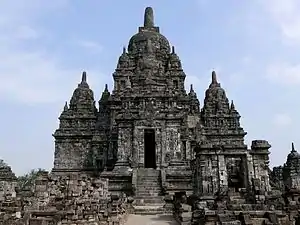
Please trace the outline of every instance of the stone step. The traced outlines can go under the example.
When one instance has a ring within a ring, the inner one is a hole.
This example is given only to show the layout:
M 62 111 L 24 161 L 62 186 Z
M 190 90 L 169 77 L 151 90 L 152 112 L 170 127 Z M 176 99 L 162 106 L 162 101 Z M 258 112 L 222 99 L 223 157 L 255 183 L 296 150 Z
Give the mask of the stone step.
M 153 195 L 138 195 L 134 196 L 134 199 L 156 199 L 163 200 L 163 196 L 161 195 L 155 195 L 157 196 Z
M 152 183 L 151 184 L 137 183 L 136 186 L 138 188 L 145 188 L 151 190 L 149 189 L 153 190 L 151 189 L 161 188 L 161 187 L 160 183 L 156 184 Z
M 160 174 L 146 173 L 139 173 L 138 172 L 137 177 L 160 177 Z
M 163 189 L 161 187 L 155 186 L 147 186 L 149 187 L 141 186 L 136 186 L 136 190 L 139 191 L 144 191 L 148 192 L 147 191 L 155 192 L 159 192 Z
M 137 173 L 138 176 L 158 176 L 160 175 L 160 171 L 158 170 L 151 170 L 151 169 L 149 170 L 145 169 L 147 170 L 143 170 L 139 169 Z
M 160 177 L 139 177 L 138 176 L 137 181 L 147 181 L 145 182 L 150 181 L 157 181 L 161 180 Z
M 164 202 L 162 198 L 155 198 L 157 197 L 161 197 L 159 196 L 153 196 L 152 198 L 148 198 L 136 197 L 135 200 L 134 205 L 140 205 L 155 204 L 164 204 Z
M 159 204 L 160 205 L 155 205 L 139 206 L 134 206 L 135 210 L 135 214 L 142 215 L 150 215 L 165 214 L 165 208 L 164 210 L 163 205 Z
M 148 183 L 142 182 L 138 182 L 136 183 L 137 187 L 161 187 L 161 182 L 154 182 Z
M 138 178 L 137 183 L 142 184 L 148 184 L 146 185 L 151 184 L 156 184 L 161 182 L 161 180 L 159 179 L 154 179 L 146 180 L 148 179 L 143 180 L 139 180 Z
M 161 182 L 157 181 L 145 182 L 147 181 L 141 182 L 142 181 L 137 181 L 137 183 L 136 184 L 140 186 L 160 186 Z
M 151 186 L 153 187 L 149 186 L 144 187 L 146 186 L 136 186 L 136 190 L 139 191 L 150 191 L 154 192 L 156 191 L 158 192 L 162 190 L 162 188 L 157 186 Z
M 163 191 L 145 191 L 137 190 L 136 193 L 137 196 L 160 196 L 162 192 Z
M 136 197 L 140 197 L 144 198 L 147 197 L 145 198 L 156 197 L 160 196 L 162 195 L 158 192 L 151 193 L 147 192 L 144 192 L 138 191 L 136 195 Z

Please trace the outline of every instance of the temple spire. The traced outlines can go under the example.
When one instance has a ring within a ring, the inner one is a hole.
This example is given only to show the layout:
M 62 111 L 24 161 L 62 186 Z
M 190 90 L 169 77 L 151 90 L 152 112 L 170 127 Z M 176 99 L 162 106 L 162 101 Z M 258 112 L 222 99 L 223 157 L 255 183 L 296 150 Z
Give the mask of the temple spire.
M 154 20 L 153 9 L 151 7 L 147 7 L 145 10 L 144 19 L 144 27 L 146 28 L 150 28 L 154 27 Z
M 213 69 L 212 74 L 212 78 L 211 83 L 209 87 L 211 88 L 216 87 L 220 87 L 220 85 L 217 80 L 217 76 L 215 71 Z
M 217 84 L 218 83 L 217 80 L 216 72 L 214 71 L 212 71 L 212 84 Z
M 81 88 L 89 88 L 89 86 L 87 82 L 87 75 L 85 71 L 83 71 L 82 74 L 81 83 L 78 84 L 78 87 Z
M 192 83 L 190 86 L 190 92 L 194 92 L 193 85 Z
M 235 106 L 233 100 L 231 102 L 230 108 L 232 111 L 235 110 Z
M 85 83 L 86 83 L 87 79 L 85 70 L 84 72 L 83 70 L 82 77 L 82 81 L 80 82 Z
M 291 152 L 296 152 L 293 141 L 292 143 L 292 148 Z
M 64 111 L 68 111 L 68 102 L 67 101 L 65 102 Z
M 108 92 L 108 86 L 109 85 L 105 84 L 105 88 L 104 92 Z
M 172 54 L 175 54 L 175 48 L 176 47 L 172 46 Z

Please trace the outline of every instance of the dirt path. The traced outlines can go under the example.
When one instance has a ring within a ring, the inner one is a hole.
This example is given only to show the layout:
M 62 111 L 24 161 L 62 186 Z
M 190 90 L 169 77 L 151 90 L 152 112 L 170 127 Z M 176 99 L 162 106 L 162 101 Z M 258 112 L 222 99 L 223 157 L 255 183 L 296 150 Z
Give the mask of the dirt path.
M 178 224 L 171 215 L 136 215 L 130 214 L 132 215 L 129 215 L 126 225 L 178 225 Z

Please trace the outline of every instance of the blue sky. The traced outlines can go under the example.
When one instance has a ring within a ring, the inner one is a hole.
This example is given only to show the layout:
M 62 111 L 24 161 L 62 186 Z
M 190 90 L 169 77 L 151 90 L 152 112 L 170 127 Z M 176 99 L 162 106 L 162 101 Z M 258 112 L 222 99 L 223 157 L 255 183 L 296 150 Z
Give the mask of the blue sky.
M 33 168 L 51 168 L 53 163 L 54 143 L 52 134 L 58 126 L 58 117 L 64 106 L 64 102 L 69 100 L 80 79 L 82 70 L 87 70 L 89 84 L 93 88 L 96 100 L 98 100 L 106 82 L 112 88 L 112 76 L 123 47 L 127 45 L 130 38 L 143 23 L 144 8 L 151 5 L 154 9 L 155 23 L 160 27 L 161 31 L 175 47 L 187 75 L 186 86 L 193 82 L 202 106 L 204 93 L 209 83 L 212 69 L 216 70 L 220 82 L 225 89 L 230 100 L 234 100 L 236 108 L 240 112 L 242 125 L 248 133 L 246 141 L 249 145 L 252 139 L 267 139 L 271 144 L 271 165 L 283 164 L 294 140 L 296 148 L 300 145 L 300 137 L 298 133 L 300 109 L 299 97 L 300 93 L 300 3 L 296 0 L 251 0 L 246 1 L 234 0 L 191 0 L 187 1 L 161 0 L 102 1 L 98 0 L 53 0 L 49 1 L 35 0 L 1 0 L 0 5 L 0 76 L 1 80 L 0 93 L 0 122 L 2 126 L 0 138 L 0 157 L 6 161 L 18 175 L 26 172 Z

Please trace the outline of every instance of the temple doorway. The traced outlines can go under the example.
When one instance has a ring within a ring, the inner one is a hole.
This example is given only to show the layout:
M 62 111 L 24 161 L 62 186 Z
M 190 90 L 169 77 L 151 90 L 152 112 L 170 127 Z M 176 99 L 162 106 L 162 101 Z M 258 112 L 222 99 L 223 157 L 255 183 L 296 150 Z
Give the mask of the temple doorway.
M 156 153 L 155 134 L 155 130 L 153 129 L 145 129 L 144 132 L 144 167 L 147 168 L 156 168 Z

